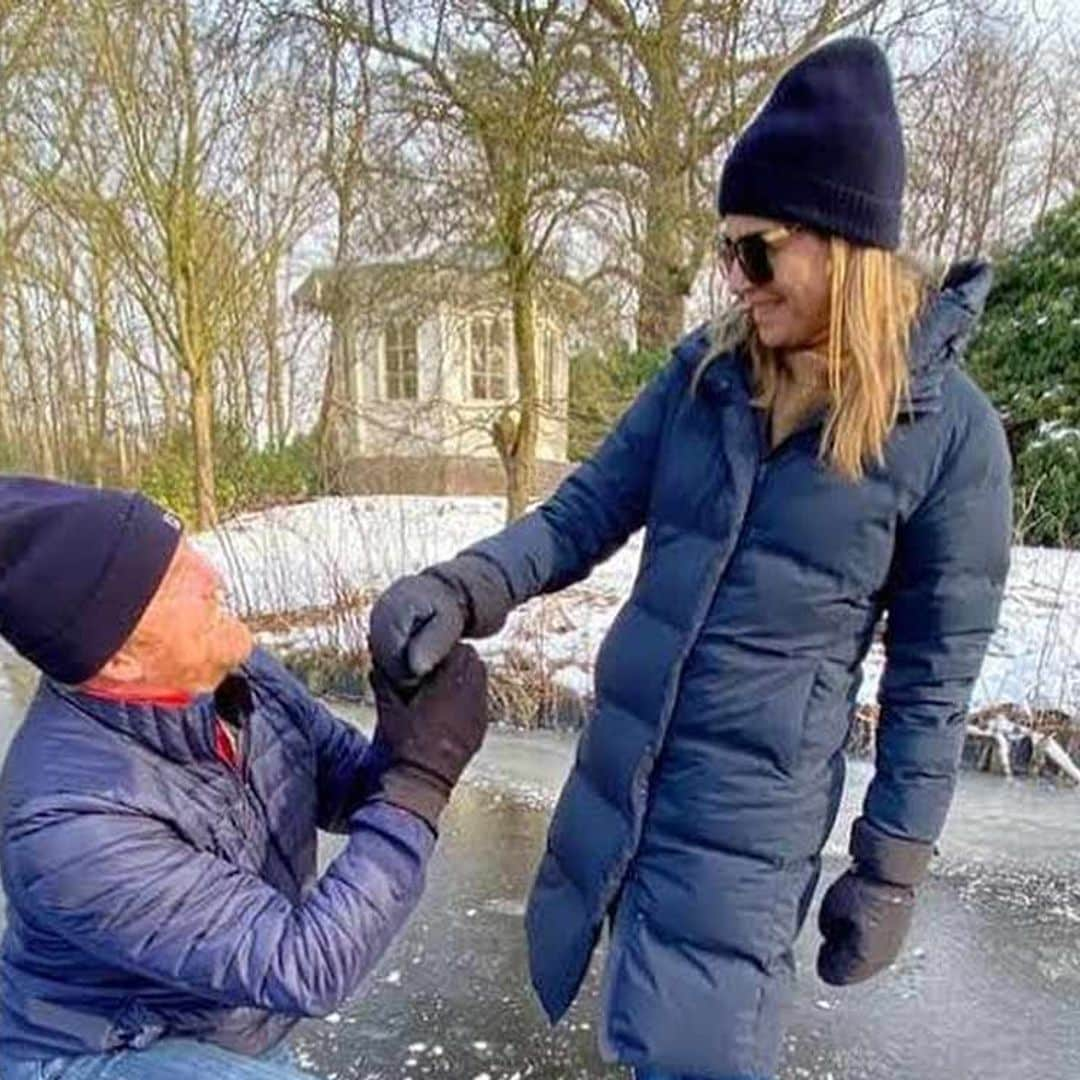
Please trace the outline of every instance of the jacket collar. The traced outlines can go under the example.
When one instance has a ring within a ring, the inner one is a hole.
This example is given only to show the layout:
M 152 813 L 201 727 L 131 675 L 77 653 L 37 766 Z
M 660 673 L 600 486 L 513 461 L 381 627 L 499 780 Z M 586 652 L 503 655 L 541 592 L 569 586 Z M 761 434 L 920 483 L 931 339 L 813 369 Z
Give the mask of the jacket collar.
M 949 368 L 960 362 L 985 305 L 992 281 L 992 270 L 987 263 L 973 260 L 954 264 L 940 286 L 932 292 L 913 331 L 909 351 L 912 410 L 917 414 L 939 411 L 945 375 Z M 752 395 L 747 364 L 741 355 L 731 354 L 711 363 L 701 377 L 700 388 L 717 401 L 749 400 Z M 710 344 L 707 323 L 685 337 L 675 351 L 677 357 L 692 364 L 692 371 L 707 354 Z
M 70 707 L 113 730 L 180 764 L 186 764 L 215 757 L 214 738 L 215 702 L 212 694 L 199 695 L 187 706 L 173 707 L 144 703 L 120 701 L 95 696 L 50 680 L 43 680 L 43 688 Z
M 724 402 L 736 398 L 750 399 L 749 370 L 738 352 L 723 354 L 717 353 L 710 358 L 713 347 L 710 323 L 704 323 L 683 337 L 673 350 L 674 359 L 687 367 L 692 386 L 716 401 Z M 695 383 L 699 366 L 706 361 L 707 366 Z
M 939 288 L 929 298 L 923 314 L 913 330 L 909 352 L 911 375 L 911 405 L 916 413 L 938 411 L 945 374 L 952 367 L 962 362 L 964 352 L 981 316 L 991 287 L 993 274 L 988 263 L 972 260 L 958 263 L 951 267 Z

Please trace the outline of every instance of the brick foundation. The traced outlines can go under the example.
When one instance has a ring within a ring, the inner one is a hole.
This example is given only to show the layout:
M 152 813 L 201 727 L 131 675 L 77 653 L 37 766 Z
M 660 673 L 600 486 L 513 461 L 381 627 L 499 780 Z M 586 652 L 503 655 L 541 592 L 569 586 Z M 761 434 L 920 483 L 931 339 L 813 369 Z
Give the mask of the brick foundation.
M 406 458 L 400 457 L 353 458 L 344 469 L 344 490 L 351 494 L 400 494 L 505 495 L 505 473 L 497 460 L 459 457 Z M 536 468 L 536 498 L 549 494 L 573 466 L 567 463 L 538 461 Z

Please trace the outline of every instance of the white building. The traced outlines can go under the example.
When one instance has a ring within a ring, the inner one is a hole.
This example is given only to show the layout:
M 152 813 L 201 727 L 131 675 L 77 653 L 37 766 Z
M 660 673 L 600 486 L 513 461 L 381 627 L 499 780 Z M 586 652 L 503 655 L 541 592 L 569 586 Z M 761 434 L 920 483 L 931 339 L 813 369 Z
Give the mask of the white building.
M 474 257 L 470 266 L 420 262 L 347 266 L 313 272 L 296 293 L 298 304 L 332 319 L 331 344 L 339 445 L 346 463 L 343 486 L 354 492 L 488 493 L 505 491 L 505 478 L 491 430 L 494 421 L 519 401 L 518 372 L 510 305 L 499 273 Z M 533 333 L 540 407 L 537 480 L 540 490 L 549 488 L 566 472 L 568 368 L 565 334 L 550 294 L 567 292 L 565 284 L 554 284 L 536 304 Z

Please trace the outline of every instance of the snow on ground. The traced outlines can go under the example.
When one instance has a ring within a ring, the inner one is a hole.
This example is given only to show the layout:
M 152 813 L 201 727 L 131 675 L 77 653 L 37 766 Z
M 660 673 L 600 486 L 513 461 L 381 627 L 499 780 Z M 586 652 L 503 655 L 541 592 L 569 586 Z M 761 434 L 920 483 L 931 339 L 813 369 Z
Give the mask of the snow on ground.
M 395 578 L 456 554 L 465 546 L 501 528 L 505 518 L 502 498 L 476 497 L 369 496 L 329 498 L 242 516 L 197 542 L 225 573 L 236 608 L 257 621 L 261 639 L 278 648 L 329 648 L 345 652 L 362 648 L 368 608 L 375 596 Z M 1080 552 L 1016 547 L 1001 618 L 974 694 L 974 707 L 1005 701 L 1035 707 L 1058 707 L 1080 715 Z M 591 689 L 591 668 L 604 635 L 631 589 L 640 556 L 640 533 L 584 581 L 555 596 L 542 598 L 514 612 L 500 635 L 479 644 L 484 655 L 497 659 L 511 652 L 564 686 L 587 694 Z M 877 645 L 867 659 L 860 700 L 874 701 L 883 658 Z M 271 616 L 287 616 L 277 625 Z

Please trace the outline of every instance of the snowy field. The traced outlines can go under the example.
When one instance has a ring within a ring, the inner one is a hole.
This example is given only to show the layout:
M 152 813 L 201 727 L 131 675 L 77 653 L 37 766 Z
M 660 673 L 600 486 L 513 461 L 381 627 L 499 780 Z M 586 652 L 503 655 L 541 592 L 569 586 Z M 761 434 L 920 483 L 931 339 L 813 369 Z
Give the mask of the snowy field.
M 454 555 L 467 545 L 501 528 L 505 508 L 501 498 L 379 496 L 323 499 L 237 518 L 197 542 L 226 574 L 235 607 L 254 621 L 262 640 L 275 648 L 331 649 L 350 654 L 362 650 L 368 610 L 377 593 L 397 577 Z M 1080 716 L 1080 552 L 1016 547 L 1001 619 L 973 697 L 974 708 L 1005 702 L 1035 708 L 1059 708 Z M 592 664 L 605 633 L 630 591 L 640 555 L 640 533 L 583 582 L 555 596 L 541 598 L 514 612 L 501 634 L 480 644 L 481 652 L 497 663 L 511 658 L 579 693 L 590 693 Z M 867 661 L 860 699 L 874 701 L 883 658 L 876 646 Z

